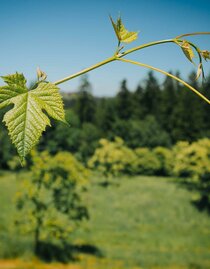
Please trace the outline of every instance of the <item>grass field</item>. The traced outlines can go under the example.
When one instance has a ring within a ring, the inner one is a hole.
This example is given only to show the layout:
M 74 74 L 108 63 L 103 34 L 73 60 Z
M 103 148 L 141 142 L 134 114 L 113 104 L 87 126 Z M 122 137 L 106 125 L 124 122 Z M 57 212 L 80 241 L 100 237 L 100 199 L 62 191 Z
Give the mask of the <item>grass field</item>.
M 96 250 L 95 254 L 100 253 L 101 257 L 94 255 L 94 251 L 91 255 L 81 254 L 81 260 L 67 266 L 55 265 L 43 265 L 36 262 L 31 263 L 32 256 L 32 241 L 31 237 L 24 237 L 17 233 L 13 224 L 15 210 L 13 202 L 13 198 L 18 185 L 21 175 L 17 178 L 15 174 L 5 173 L 0 176 L 0 259 L 0 269 L 43 269 L 65 268 L 68 269 L 78 269 L 82 268 L 87 269 L 103 269 L 107 268 L 114 269 L 135 269 L 139 268 L 152 269 L 210 269 L 210 217 L 204 212 L 199 212 L 191 203 L 192 193 L 180 187 L 173 179 L 153 177 L 125 177 L 117 179 L 119 186 L 113 185 L 106 188 L 102 187 L 97 184 L 95 179 L 89 188 L 86 197 L 90 212 L 90 220 L 84 227 L 76 232 L 73 239 L 74 243 L 88 245 L 90 249 Z M 25 259 L 31 262 L 23 263 L 18 259 Z M 10 260 L 17 257 L 17 260 Z M 6 262 L 5 259 L 11 259 Z

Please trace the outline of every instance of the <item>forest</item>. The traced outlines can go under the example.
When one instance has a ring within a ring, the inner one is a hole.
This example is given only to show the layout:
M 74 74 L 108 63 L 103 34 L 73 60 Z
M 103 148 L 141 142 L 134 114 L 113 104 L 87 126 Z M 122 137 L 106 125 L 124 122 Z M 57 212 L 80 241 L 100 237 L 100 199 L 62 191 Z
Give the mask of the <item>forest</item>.
M 145 147 L 152 148 L 159 146 L 170 148 L 178 141 L 185 141 L 192 142 L 205 137 L 210 138 L 210 123 L 208 119 L 210 111 L 209 105 L 201 100 L 185 87 L 177 82 L 167 77 L 165 78 L 164 82 L 160 84 L 153 72 L 149 72 L 146 78 L 134 89 L 128 89 L 126 79 L 122 80 L 116 95 L 112 97 L 94 97 L 92 93 L 92 86 L 87 76 L 82 76 L 78 89 L 72 93 L 63 93 L 64 101 L 69 127 L 62 123 L 53 122 L 53 128 L 48 128 L 38 146 L 38 150 L 48 150 L 52 155 L 62 150 L 69 151 L 76 155 L 78 159 L 85 163 L 94 152 L 98 145 L 98 142 L 102 137 L 112 141 L 117 136 L 122 138 L 127 146 L 131 148 Z M 9 140 L 4 126 L 1 126 L 1 131 L 0 135 L 3 142 L 0 151 L 0 168 L 7 169 L 9 160 L 16 155 L 15 151 Z M 196 75 L 193 71 L 189 76 L 188 80 L 191 85 L 210 98 L 210 75 L 202 84 L 194 80 Z

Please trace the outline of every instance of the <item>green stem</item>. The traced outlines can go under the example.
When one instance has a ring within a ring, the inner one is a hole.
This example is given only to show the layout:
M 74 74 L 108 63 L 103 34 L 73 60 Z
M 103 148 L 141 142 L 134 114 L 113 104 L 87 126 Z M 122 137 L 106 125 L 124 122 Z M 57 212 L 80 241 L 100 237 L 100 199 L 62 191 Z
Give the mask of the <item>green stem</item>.
M 98 63 L 87 68 L 80 71 L 76 73 L 66 77 L 53 83 L 53 84 L 57 85 L 65 82 L 81 75 L 86 73 L 99 67 L 116 60 L 116 56 L 112 56 L 112 57 L 105 59 L 105 60 Z
M 195 32 L 193 33 L 189 33 L 180 35 L 176 37 L 176 39 L 180 39 L 180 38 L 188 36 L 201 35 L 210 35 L 210 32 Z
M 94 65 L 80 71 L 67 77 L 62 79 L 55 82 L 53 83 L 56 85 L 60 84 L 72 79 L 88 72 L 104 65 L 114 61 L 118 59 L 117 58 L 122 57 L 126 55 L 135 51 L 137 51 L 144 48 L 156 45 L 170 42 L 174 42 L 174 40 L 172 39 L 168 39 L 166 40 L 156 41 L 145 44 L 131 49 L 126 51 L 119 55 L 113 54 L 115 55 L 111 57 L 106 59 L 105 60 L 98 63 Z
M 178 38 L 185 36 L 195 35 L 200 34 L 210 34 L 209 32 L 196 32 L 198 33 L 194 33 L 182 35 L 179 36 L 175 39 L 168 39 L 157 41 L 152 42 L 144 44 L 128 50 L 120 54 L 119 52 L 117 55 L 115 51 L 115 53 L 112 57 L 105 59 L 105 60 L 98 63 L 80 71 L 67 77 L 62 79 L 55 82 L 53 83 L 56 85 L 60 84 L 79 76 L 97 68 L 114 61 L 119 60 L 123 61 L 122 57 L 134 52 L 145 48 L 148 47 L 160 44 L 169 43 L 175 43 L 178 41 L 182 42 L 184 40 L 179 40 Z M 133 61 L 133 64 L 137 64 L 155 70 L 175 79 L 182 83 L 182 84 L 186 86 L 193 91 L 203 99 L 209 103 L 210 105 L 210 101 L 204 96 L 191 86 L 187 83 L 180 79 L 160 69 Z M 197 52 L 199 56 L 200 63 L 202 63 L 202 59 L 198 49 L 193 43 L 189 42 L 190 46 L 191 44 Z M 129 63 L 129 60 L 124 60 L 125 62 L 128 61 Z M 131 60 L 130 63 L 132 62 Z
M 191 90 L 201 98 L 207 102 L 209 104 L 210 104 L 210 100 L 208 99 L 198 91 L 186 82 L 179 78 L 165 71 L 155 67 L 142 63 L 131 60 L 126 59 L 118 58 L 118 60 L 124 62 L 129 63 L 143 67 L 145 67 L 155 71 L 159 72 L 172 78 L 178 81 L 184 85 Z
M 156 41 L 141 45 L 134 48 L 128 50 L 124 52 L 120 55 L 120 58 L 131 53 L 145 48 L 148 47 L 160 44 L 169 43 L 171 42 L 174 43 L 174 39 L 168 39 L 164 40 Z

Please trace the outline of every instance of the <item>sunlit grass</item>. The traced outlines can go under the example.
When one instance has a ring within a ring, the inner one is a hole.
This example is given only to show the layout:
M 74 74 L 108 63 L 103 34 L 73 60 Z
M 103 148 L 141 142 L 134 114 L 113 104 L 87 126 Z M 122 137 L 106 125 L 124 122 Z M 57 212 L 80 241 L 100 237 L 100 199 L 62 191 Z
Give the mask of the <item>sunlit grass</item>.
M 105 259 L 99 262 L 94 258 L 91 257 L 87 258 L 83 261 L 83 265 L 78 263 L 72 264 L 67 264 L 53 263 L 47 264 L 37 260 L 29 261 L 31 262 L 18 259 L 14 260 L 0 260 L 0 268 L 3 269 L 100 269 L 119 269 L 124 268 L 121 262 L 113 262 L 105 260 Z M 195 269 L 199 267 L 172 266 L 162 267 L 158 267 L 154 266 L 156 267 L 150 267 L 150 269 L 186 269 L 193 268 Z M 135 266 L 131 268 L 134 269 L 145 269 L 142 267 L 137 267 Z
M 100 252 L 102 256 L 88 255 L 79 255 L 77 260 L 67 265 L 41 263 L 33 258 L 32 249 L 33 251 L 32 237 L 17 234 L 13 222 L 15 211 L 13 199 L 18 183 L 25 174 L 20 174 L 17 178 L 14 174 L 8 173 L 0 177 L 0 256 L 4 261 L 0 262 L 0 269 L 106 269 L 206 269 L 210 269 L 210 218 L 206 213 L 198 211 L 191 203 L 192 193 L 180 187 L 173 179 L 153 177 L 123 177 L 115 180 L 120 184 L 114 184 L 105 188 L 97 184 L 97 177 L 93 180 L 86 195 L 90 212 L 90 221 L 74 234 L 72 242 L 76 244 L 86 244 L 94 247 Z M 16 260 L 5 261 L 6 259 L 12 259 L 12 257 L 20 257 Z

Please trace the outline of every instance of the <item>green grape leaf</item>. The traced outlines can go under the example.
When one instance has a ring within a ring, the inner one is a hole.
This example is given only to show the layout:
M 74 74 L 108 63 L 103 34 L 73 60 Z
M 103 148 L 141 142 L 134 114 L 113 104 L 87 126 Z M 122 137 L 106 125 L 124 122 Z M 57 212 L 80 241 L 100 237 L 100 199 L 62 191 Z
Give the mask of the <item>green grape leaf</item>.
M 25 76 L 24 78 L 23 74 L 16 73 L 11 75 L 6 76 L 2 76 L 2 78 L 7 85 L 0 87 L 0 108 L 2 108 L 6 106 L 10 103 L 10 99 L 20 94 L 27 92 L 26 81 Z
M 62 98 L 56 85 L 52 84 L 53 83 L 40 82 L 36 88 L 29 91 L 26 86 L 26 81 L 23 75 L 17 73 L 14 75 L 10 75 L 3 78 L 7 85 L 0 88 L 0 108 L 10 105 L 14 105 L 4 116 L 3 120 L 8 128 L 9 134 L 13 143 L 16 147 L 19 155 L 22 161 L 24 160 L 26 156 L 37 143 L 43 132 L 46 128 L 46 126 L 51 126 L 49 116 L 57 120 L 65 122 L 65 116 Z
M 178 43 L 180 46 L 183 52 L 188 59 L 189 61 L 193 63 L 193 58 L 195 57 L 192 47 L 189 43 L 188 41 L 184 40 L 182 42 L 178 42 Z
M 113 20 L 111 16 L 110 15 L 110 19 L 116 35 L 118 39 L 119 42 L 130 43 L 137 39 L 138 37 L 138 32 L 129 32 L 125 27 L 122 22 L 121 17 L 118 18 L 116 24 Z

